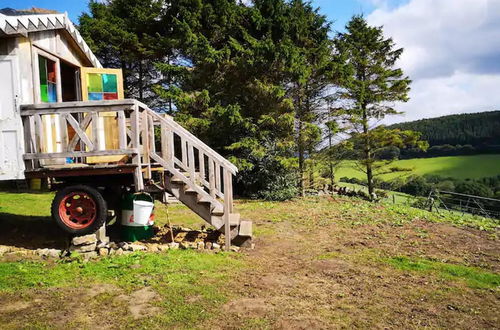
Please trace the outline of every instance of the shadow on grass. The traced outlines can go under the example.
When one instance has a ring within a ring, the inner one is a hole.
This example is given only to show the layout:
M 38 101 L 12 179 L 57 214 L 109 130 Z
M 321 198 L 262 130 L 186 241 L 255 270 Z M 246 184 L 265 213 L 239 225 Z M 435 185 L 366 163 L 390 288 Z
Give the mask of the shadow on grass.
M 52 221 L 51 217 L 45 216 L 29 216 L 6 213 L 0 213 L 0 245 L 5 245 L 28 249 L 49 248 L 54 248 L 63 249 L 67 247 L 71 237 L 61 229 Z

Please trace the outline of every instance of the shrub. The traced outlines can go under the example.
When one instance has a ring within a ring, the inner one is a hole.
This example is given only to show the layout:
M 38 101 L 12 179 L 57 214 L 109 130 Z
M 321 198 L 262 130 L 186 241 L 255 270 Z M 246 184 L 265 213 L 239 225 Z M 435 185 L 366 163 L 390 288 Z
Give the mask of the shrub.
M 424 196 L 428 195 L 431 189 L 431 187 L 423 177 L 419 176 L 414 176 L 405 184 L 400 188 L 402 192 L 416 196 Z
M 479 182 L 473 181 L 464 181 L 459 183 L 458 183 L 455 188 L 455 192 L 465 194 L 477 196 L 487 197 L 491 197 L 494 195 L 492 189 L 485 185 Z

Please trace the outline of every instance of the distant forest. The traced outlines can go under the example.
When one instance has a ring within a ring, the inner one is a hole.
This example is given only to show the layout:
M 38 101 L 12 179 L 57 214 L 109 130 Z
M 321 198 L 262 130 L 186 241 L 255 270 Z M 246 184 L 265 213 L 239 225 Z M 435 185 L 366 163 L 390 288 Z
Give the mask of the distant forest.
M 500 111 L 491 111 L 478 113 L 453 115 L 396 124 L 389 126 L 387 128 L 418 131 L 422 133 L 422 139 L 428 141 L 430 146 L 427 152 L 411 149 L 405 150 L 401 150 L 400 158 L 430 157 L 473 154 L 484 153 L 500 153 Z

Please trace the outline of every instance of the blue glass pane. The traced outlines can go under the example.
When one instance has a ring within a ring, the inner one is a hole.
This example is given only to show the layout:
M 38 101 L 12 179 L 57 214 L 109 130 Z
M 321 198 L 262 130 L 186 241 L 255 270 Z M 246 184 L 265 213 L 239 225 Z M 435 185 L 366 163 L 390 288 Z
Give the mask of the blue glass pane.
M 48 82 L 48 102 L 57 102 L 57 97 L 56 84 Z
M 88 93 L 88 96 L 89 100 L 103 100 L 103 93 Z

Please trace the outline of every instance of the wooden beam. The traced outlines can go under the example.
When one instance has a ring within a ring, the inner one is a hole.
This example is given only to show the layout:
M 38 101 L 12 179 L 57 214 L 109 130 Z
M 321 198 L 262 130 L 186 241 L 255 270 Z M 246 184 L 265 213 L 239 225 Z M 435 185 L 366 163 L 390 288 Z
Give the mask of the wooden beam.
M 231 189 L 231 185 L 232 175 L 228 170 L 224 168 L 223 174 L 224 178 L 224 193 L 226 198 L 224 200 L 224 213 L 223 218 L 224 216 L 225 236 L 225 247 L 226 251 L 229 251 L 231 246 L 231 228 L 230 223 L 231 207 L 230 203 L 231 203 L 229 196 L 232 195 Z
M 131 114 L 131 119 L 132 145 L 137 151 L 140 147 L 140 142 L 139 119 L 139 110 L 138 106 L 134 106 L 134 110 Z M 135 154 L 131 161 L 137 166 L 134 172 L 134 182 L 136 191 L 144 191 L 144 183 L 142 175 L 141 166 L 142 168 L 141 161 L 141 157 L 139 154 Z
M 93 144 L 87 135 L 85 131 L 86 131 L 92 119 L 93 118 L 89 115 L 83 119 L 80 125 L 73 116 L 70 114 L 65 117 L 65 118 L 70 125 L 72 126 L 76 133 L 68 145 L 68 151 L 74 150 L 79 140 L 83 141 L 83 142 L 90 150 L 94 150 L 94 146 Z
M 48 159 L 55 158 L 78 157 L 83 157 L 102 156 L 106 156 L 127 154 L 134 155 L 138 153 L 138 150 L 134 148 L 135 149 L 125 149 L 111 150 L 89 151 L 75 151 L 67 152 L 45 153 L 27 153 L 22 157 L 26 160 L 33 159 Z

